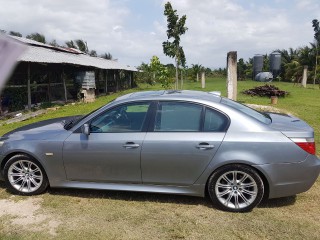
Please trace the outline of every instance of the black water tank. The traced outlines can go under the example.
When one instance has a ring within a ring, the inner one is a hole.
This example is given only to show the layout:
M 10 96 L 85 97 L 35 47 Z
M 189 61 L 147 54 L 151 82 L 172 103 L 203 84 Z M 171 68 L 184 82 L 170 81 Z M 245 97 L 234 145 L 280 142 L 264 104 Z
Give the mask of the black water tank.
M 271 53 L 269 57 L 270 67 L 270 72 L 274 75 L 272 76 L 276 77 L 280 74 L 281 66 L 281 53 L 277 52 L 272 52 L 274 53 Z
M 255 77 L 258 73 L 262 72 L 263 66 L 263 62 L 264 58 L 263 55 L 258 55 L 258 54 L 253 57 L 253 79 L 255 79 Z

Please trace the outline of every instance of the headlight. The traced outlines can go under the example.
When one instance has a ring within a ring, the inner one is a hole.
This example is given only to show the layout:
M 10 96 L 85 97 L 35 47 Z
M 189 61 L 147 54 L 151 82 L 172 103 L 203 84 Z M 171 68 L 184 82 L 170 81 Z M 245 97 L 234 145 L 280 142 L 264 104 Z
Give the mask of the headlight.
M 0 147 L 3 146 L 4 142 L 5 141 L 0 141 Z

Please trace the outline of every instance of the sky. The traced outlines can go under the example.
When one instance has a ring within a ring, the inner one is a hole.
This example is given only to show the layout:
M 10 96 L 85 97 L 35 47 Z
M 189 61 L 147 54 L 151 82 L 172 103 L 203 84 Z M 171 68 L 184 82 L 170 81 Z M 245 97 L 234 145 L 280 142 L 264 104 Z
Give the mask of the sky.
M 37 32 L 45 35 L 47 43 L 54 39 L 62 46 L 67 40 L 82 39 L 86 41 L 90 50 L 95 50 L 100 54 L 108 52 L 121 63 L 133 66 L 138 66 L 143 62 L 148 63 L 154 54 L 159 57 L 161 62 L 165 64 L 175 62 L 163 54 L 162 43 L 167 40 L 167 22 L 163 14 L 165 1 L 161 0 L 79 0 L 75 1 L 59 0 L 0 0 L 0 29 L 20 32 L 24 37 L 31 33 Z M 170 0 L 171 4 L 180 16 L 185 14 L 187 18 L 186 24 L 188 31 L 182 36 L 180 45 L 184 48 L 188 66 L 196 64 L 212 68 L 224 68 L 226 64 L 226 56 L 229 51 L 237 51 L 238 57 L 247 60 L 257 54 L 269 54 L 276 49 L 298 48 L 313 42 L 313 30 L 311 22 L 314 18 L 320 20 L 320 0 Z

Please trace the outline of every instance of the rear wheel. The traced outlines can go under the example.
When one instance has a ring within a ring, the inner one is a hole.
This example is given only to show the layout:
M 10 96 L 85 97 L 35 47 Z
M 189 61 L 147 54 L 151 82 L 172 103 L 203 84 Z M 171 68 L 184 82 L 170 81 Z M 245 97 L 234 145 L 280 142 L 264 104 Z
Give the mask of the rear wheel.
M 234 165 L 230 165 L 224 166 L 215 171 L 210 178 L 208 184 L 208 191 L 211 199 L 214 204 L 219 208 L 226 211 L 235 212 L 246 212 L 251 210 L 260 203 L 263 197 L 264 193 L 264 185 L 262 180 L 259 175 L 255 170 L 250 167 L 243 165 L 236 164 Z
M 30 157 L 26 155 L 15 155 L 9 159 L 4 168 L 4 172 L 6 184 L 7 184 L 8 190 L 15 194 L 24 195 L 34 195 L 39 194 L 45 191 L 48 185 L 48 181 L 45 173 L 41 165 L 36 161 Z

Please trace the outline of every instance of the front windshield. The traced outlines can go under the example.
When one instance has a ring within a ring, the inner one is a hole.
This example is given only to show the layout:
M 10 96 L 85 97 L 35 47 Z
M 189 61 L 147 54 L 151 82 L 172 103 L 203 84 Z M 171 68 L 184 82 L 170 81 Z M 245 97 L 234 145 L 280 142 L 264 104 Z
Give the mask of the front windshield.
M 271 119 L 268 115 L 257 111 L 249 107 L 239 103 L 231 100 L 227 98 L 222 98 L 221 103 L 229 106 L 246 114 L 256 119 L 261 122 L 266 124 L 270 124 L 271 123 Z

